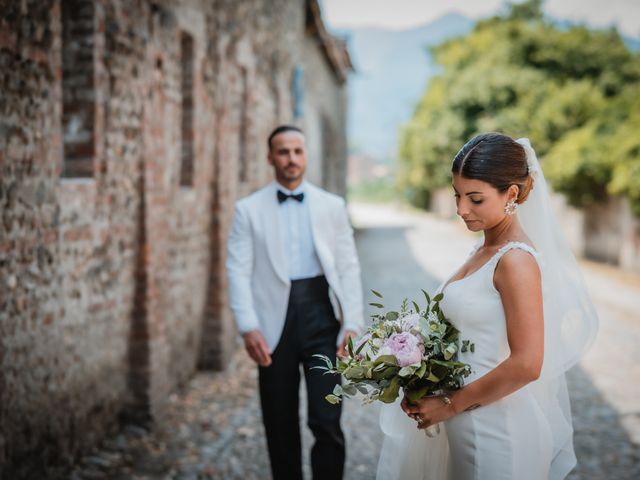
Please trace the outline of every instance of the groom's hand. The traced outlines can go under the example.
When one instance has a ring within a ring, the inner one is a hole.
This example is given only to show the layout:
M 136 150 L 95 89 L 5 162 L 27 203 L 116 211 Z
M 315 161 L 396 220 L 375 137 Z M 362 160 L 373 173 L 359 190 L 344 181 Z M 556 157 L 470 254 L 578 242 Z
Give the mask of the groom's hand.
M 246 350 L 252 359 L 259 365 L 263 367 L 268 367 L 271 363 L 271 352 L 260 330 L 252 330 L 243 334 L 244 341 Z
M 356 338 L 358 334 L 354 331 L 350 330 L 346 330 L 344 333 L 344 337 L 340 345 L 337 349 L 336 353 L 337 357 L 344 358 L 348 356 L 347 346 L 349 338 Z

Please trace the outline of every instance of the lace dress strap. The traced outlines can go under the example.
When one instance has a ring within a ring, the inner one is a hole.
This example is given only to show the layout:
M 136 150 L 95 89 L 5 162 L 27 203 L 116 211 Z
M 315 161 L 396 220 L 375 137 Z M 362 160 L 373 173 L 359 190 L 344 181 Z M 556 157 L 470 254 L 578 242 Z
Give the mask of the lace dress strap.
M 493 269 L 495 267 L 504 254 L 513 249 L 519 249 L 530 253 L 538 262 L 540 254 L 532 247 L 526 243 L 522 242 L 513 241 L 506 244 L 499 249 L 494 255 L 489 262 L 493 264 Z

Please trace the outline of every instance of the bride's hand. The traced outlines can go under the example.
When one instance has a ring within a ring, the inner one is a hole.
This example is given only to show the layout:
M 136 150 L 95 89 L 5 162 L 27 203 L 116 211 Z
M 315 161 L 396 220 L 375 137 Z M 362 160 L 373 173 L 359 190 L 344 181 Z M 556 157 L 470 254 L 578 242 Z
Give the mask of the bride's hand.
M 401 403 L 401 407 L 408 416 L 418 422 L 418 428 L 423 429 L 447 420 L 456 414 L 452 405 L 444 402 L 441 397 L 426 397 L 421 399 L 416 402 L 410 402 L 405 395 Z

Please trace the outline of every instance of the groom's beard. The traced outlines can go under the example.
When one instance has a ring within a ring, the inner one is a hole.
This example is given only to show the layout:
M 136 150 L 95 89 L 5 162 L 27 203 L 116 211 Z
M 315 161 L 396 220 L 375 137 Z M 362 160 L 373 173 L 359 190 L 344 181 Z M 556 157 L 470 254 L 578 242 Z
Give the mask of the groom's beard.
M 288 163 L 284 168 L 280 168 L 276 169 L 277 178 L 290 182 L 296 181 L 300 179 L 304 175 L 305 169 L 301 166 L 294 163 Z

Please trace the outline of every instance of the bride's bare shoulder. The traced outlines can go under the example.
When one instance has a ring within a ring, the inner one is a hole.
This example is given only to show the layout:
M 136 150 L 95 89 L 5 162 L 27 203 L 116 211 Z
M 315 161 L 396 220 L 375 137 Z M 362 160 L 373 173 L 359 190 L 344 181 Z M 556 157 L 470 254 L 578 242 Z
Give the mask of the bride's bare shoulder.
M 499 291 L 506 287 L 512 288 L 518 286 L 528 286 L 539 285 L 541 277 L 539 266 L 536 257 L 535 249 L 526 243 L 529 248 L 511 248 L 501 256 L 496 267 L 493 278 L 495 287 Z

